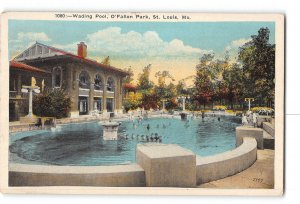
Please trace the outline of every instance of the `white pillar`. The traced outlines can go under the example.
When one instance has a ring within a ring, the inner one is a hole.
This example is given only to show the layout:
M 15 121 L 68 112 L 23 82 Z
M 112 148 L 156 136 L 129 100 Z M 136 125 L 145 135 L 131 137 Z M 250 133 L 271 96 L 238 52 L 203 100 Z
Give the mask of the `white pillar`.
M 32 109 L 32 93 L 33 91 L 30 87 L 29 92 L 29 107 L 28 116 L 31 117 L 33 116 Z
M 248 103 L 248 111 L 250 111 L 251 104 L 251 100 L 249 98 Z
M 185 111 L 185 97 L 183 97 L 182 101 L 183 99 L 183 111 Z

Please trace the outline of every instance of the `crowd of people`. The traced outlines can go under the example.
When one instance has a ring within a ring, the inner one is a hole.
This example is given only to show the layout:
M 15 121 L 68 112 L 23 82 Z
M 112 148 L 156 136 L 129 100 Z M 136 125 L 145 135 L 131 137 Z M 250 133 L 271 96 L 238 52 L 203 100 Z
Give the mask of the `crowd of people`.
M 245 114 L 242 114 L 242 125 L 245 126 L 250 126 L 257 127 L 258 121 L 258 114 L 254 112 L 249 111 Z

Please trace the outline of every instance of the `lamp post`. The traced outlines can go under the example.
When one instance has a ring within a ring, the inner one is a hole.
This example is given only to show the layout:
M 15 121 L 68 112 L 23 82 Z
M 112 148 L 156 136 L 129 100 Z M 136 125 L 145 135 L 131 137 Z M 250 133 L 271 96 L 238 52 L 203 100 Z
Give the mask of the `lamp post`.
M 29 93 L 29 106 L 28 115 L 25 117 L 33 117 L 32 104 L 32 98 L 33 92 L 38 93 L 40 93 L 40 87 L 33 85 L 35 86 L 24 86 L 23 84 L 21 91 L 23 93 Z
M 182 111 L 185 111 L 185 105 L 186 99 L 190 99 L 190 97 L 188 96 L 180 96 L 176 99 L 181 100 L 182 100 Z
M 245 101 L 248 101 L 248 111 L 250 111 L 251 106 L 251 102 L 255 101 L 254 100 L 254 98 L 245 98 Z
M 162 111 L 165 111 L 165 102 L 168 100 L 166 99 L 162 99 L 162 104 L 163 102 L 162 106 L 163 104 L 162 108 Z

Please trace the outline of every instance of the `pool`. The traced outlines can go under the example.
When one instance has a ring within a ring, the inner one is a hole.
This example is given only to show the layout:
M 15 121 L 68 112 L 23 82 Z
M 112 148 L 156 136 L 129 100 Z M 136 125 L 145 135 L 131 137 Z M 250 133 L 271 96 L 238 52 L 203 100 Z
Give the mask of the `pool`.
M 219 122 L 217 117 L 207 117 L 203 120 L 199 118 L 193 118 L 189 117 L 187 121 L 182 121 L 177 118 L 154 118 L 140 121 L 136 120 L 132 121 L 123 121 L 118 132 L 120 139 L 116 141 L 105 141 L 102 137 L 102 128 L 100 122 L 93 122 L 61 125 L 54 129 L 45 131 L 34 131 L 15 133 L 11 134 L 11 139 L 9 148 L 10 152 L 10 158 L 12 162 L 18 162 L 30 164 L 67 165 L 79 165 L 86 166 L 109 165 L 135 163 L 136 144 L 150 142 L 151 134 L 154 139 L 155 133 L 161 137 L 161 141 L 155 141 L 167 144 L 177 144 L 187 149 L 191 150 L 196 154 L 202 156 L 212 155 L 227 151 L 235 148 L 235 128 L 241 124 L 241 118 L 230 116 L 222 116 Z M 145 137 L 148 136 L 149 142 Z

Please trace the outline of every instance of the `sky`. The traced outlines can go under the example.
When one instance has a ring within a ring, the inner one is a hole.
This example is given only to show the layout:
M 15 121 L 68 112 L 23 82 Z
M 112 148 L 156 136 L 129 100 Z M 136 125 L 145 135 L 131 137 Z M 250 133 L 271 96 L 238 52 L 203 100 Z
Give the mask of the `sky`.
M 135 75 L 135 80 L 145 66 L 152 64 L 151 79 L 157 81 L 154 76 L 157 71 L 167 70 L 174 77 L 176 81 L 195 74 L 195 68 L 199 61 L 199 58 L 205 53 L 214 53 L 216 58 L 223 58 L 225 51 L 228 51 L 232 60 L 237 59 L 238 48 L 251 39 L 251 35 L 256 35 L 258 30 L 262 27 L 268 27 L 270 30 L 270 42 L 274 44 L 275 38 L 275 23 L 271 22 L 161 22 L 94 22 L 72 21 L 20 20 L 9 20 L 9 58 L 11 59 L 37 41 L 52 46 L 71 52 L 76 53 L 78 43 L 82 41 L 87 44 L 88 57 L 101 62 L 106 56 L 110 56 L 111 65 L 120 68 L 133 68 Z

